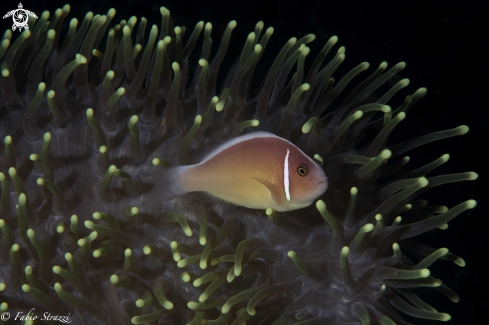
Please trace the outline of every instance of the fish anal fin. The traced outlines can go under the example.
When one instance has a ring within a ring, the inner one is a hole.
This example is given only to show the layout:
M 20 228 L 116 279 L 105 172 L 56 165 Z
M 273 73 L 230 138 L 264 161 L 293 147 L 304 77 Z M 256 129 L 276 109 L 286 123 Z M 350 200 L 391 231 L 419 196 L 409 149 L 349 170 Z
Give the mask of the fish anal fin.
M 286 203 L 285 195 L 281 190 L 281 189 L 269 181 L 262 178 L 256 177 L 252 178 L 256 180 L 265 186 L 270 191 L 272 199 L 280 206 L 285 203 Z

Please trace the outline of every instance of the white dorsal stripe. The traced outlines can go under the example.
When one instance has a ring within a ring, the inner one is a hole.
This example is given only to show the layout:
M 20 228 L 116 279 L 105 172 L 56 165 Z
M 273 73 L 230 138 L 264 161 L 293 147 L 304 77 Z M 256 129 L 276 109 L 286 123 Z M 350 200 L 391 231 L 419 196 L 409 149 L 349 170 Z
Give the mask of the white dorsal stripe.
M 258 138 L 276 138 L 294 146 L 296 146 L 293 143 L 285 139 L 279 137 L 274 134 L 268 132 L 262 131 L 257 131 L 255 132 L 249 133 L 232 139 L 219 146 L 213 150 L 202 159 L 199 164 L 203 163 L 225 150 L 231 147 L 236 144 L 244 141 L 251 140 Z M 318 163 L 305 154 L 298 148 L 307 159 L 315 165 L 318 165 Z
M 285 158 L 284 167 L 284 183 L 285 193 L 287 201 L 290 201 L 291 197 L 290 198 L 289 183 L 289 164 L 288 160 L 290 152 L 288 148 L 287 149 L 287 153 Z

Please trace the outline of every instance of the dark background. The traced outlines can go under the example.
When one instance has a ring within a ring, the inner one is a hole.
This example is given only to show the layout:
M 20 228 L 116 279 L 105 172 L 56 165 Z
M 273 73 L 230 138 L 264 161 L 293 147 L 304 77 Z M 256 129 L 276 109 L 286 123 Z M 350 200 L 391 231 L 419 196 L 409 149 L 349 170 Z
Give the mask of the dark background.
M 462 298 L 458 304 L 451 303 L 446 297 L 432 289 L 423 290 L 423 298 L 438 310 L 453 315 L 449 324 L 488 324 L 487 277 L 487 225 L 486 185 L 489 180 L 486 170 L 489 166 L 488 153 L 488 97 L 488 27 L 489 1 L 422 0 L 398 1 L 369 0 L 355 1 L 312 1 L 294 0 L 272 1 L 255 0 L 245 1 L 169 1 L 161 2 L 123 0 L 72 2 L 66 26 L 73 17 L 79 18 L 79 27 L 86 12 L 91 10 L 96 14 L 104 14 L 113 6 L 118 12 L 112 23 L 134 16 L 148 18 L 149 24 L 161 24 L 160 6 L 166 6 L 171 12 L 175 26 L 187 26 L 186 37 L 200 19 L 213 24 L 213 56 L 217 50 L 217 45 L 228 22 L 235 19 L 238 23 L 228 53 L 236 57 L 257 21 L 264 20 L 266 28 L 273 25 L 275 31 L 257 69 L 256 80 L 263 76 L 284 43 L 291 37 L 300 37 L 313 32 L 318 38 L 308 45 L 312 50 L 306 61 L 309 65 L 330 36 L 337 35 L 340 39 L 333 52 L 340 46 L 346 46 L 346 59 L 334 75 L 337 80 L 349 70 L 363 61 L 371 62 L 370 69 L 354 79 L 353 85 L 360 82 L 384 60 L 391 66 L 400 61 L 407 61 L 407 67 L 401 74 L 401 78 L 409 78 L 412 82 L 390 103 L 394 108 L 401 104 L 402 99 L 420 87 L 428 88 L 428 95 L 407 113 L 407 118 L 394 131 L 390 144 L 428 133 L 453 128 L 463 124 L 470 126 L 469 134 L 436 142 L 408 152 L 411 159 L 406 168 L 415 169 L 447 153 L 451 155 L 450 160 L 430 175 L 476 171 L 480 176 L 477 181 L 451 184 L 430 190 L 423 196 L 433 205 L 446 205 L 450 208 L 468 199 L 475 199 L 480 204 L 473 210 L 462 214 L 449 223 L 449 230 L 434 230 L 415 239 L 434 247 L 446 247 L 466 261 L 467 265 L 464 269 L 445 261 L 438 261 L 430 268 L 434 276 L 441 279 Z M 66 3 L 47 0 L 43 1 L 23 1 L 24 8 L 40 15 L 44 9 L 52 12 Z M 18 6 L 17 1 L 2 1 L 0 7 L 2 15 Z M 0 20 L 0 31 L 11 27 L 11 19 Z M 413 324 L 433 324 L 436 322 L 408 318 Z M 228 59 L 221 68 L 221 75 L 233 61 Z M 197 57 L 192 57 L 191 68 L 195 66 Z M 389 89 L 381 87 L 379 94 Z M 199 42 L 195 51 L 200 53 Z

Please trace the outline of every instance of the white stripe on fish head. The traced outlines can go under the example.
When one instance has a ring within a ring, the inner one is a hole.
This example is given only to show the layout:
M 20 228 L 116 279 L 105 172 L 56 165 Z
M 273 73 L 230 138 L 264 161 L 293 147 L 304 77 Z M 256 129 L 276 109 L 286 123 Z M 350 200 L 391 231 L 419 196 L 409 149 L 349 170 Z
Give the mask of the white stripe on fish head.
M 287 201 L 290 201 L 291 197 L 290 198 L 289 183 L 289 163 L 288 161 L 290 152 L 288 148 L 287 149 L 287 153 L 285 157 L 284 170 L 284 183 L 285 193 Z

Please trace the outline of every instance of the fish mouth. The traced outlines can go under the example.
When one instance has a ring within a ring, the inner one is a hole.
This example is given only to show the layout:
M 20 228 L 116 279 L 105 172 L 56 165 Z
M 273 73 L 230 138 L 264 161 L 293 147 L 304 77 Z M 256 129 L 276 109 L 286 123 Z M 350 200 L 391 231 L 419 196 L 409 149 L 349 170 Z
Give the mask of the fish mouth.
M 327 179 L 329 178 L 325 177 L 323 179 L 323 181 L 322 181 L 316 184 L 319 184 L 317 185 L 324 183 L 325 183 L 329 180 Z

